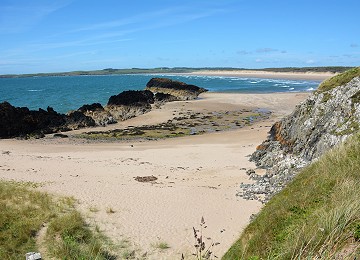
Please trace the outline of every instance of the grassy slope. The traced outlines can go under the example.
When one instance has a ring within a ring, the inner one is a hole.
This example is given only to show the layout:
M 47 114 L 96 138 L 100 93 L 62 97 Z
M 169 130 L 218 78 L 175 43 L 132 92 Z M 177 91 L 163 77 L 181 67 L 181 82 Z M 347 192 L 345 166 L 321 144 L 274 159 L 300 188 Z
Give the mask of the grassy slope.
M 48 226 L 42 246 L 47 251 L 47 255 L 56 259 L 112 259 L 112 256 L 106 251 L 105 246 L 107 243 L 106 239 L 98 233 L 91 231 L 80 214 L 74 208 L 74 200 L 70 198 L 55 198 L 45 193 L 39 192 L 26 187 L 30 185 L 29 183 L 19 183 L 0 181 L 0 259 L 24 259 L 27 252 L 39 252 L 39 243 L 37 243 L 37 234 L 43 227 L 44 222 Z
M 348 70 L 345 72 L 330 78 L 331 79 L 326 80 L 320 84 L 317 91 L 320 93 L 323 92 L 330 90 L 335 87 L 343 85 L 349 82 L 355 77 L 359 77 L 360 75 L 360 67 L 355 67 L 355 68 Z
M 341 257 L 337 259 L 354 259 L 354 255 L 350 258 L 349 253 L 360 257 L 360 199 L 359 195 L 360 185 L 360 132 L 348 140 L 345 144 L 330 151 L 319 160 L 303 170 L 285 189 L 275 196 L 261 211 L 255 220 L 249 224 L 239 239 L 229 250 L 222 259 L 311 259 L 320 257 L 315 259 L 335 259 L 335 255 Z

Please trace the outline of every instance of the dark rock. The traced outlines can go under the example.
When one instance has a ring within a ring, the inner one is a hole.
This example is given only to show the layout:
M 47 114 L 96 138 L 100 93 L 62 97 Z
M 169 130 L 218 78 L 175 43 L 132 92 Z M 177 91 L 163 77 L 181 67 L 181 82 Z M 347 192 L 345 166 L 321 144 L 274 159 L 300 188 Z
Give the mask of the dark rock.
M 87 104 L 82 106 L 77 110 L 80 112 L 84 113 L 90 111 L 102 111 L 104 110 L 103 106 L 99 103 L 94 103 L 90 105 Z
M 176 97 L 170 94 L 163 93 L 159 92 L 160 93 L 155 93 L 154 98 L 155 98 L 155 102 L 169 102 L 176 101 L 177 99 Z
M 90 117 L 83 114 L 82 112 L 78 111 L 73 111 L 69 113 L 66 119 L 66 122 L 69 127 L 73 129 L 95 126 L 95 121 Z
M 68 138 L 68 135 L 66 135 L 61 133 L 57 133 L 53 135 L 53 137 L 58 138 Z
M 151 91 L 147 90 L 141 91 L 134 91 L 125 91 L 117 95 L 110 97 L 108 104 L 104 109 L 114 120 L 118 120 L 122 121 L 151 111 L 151 106 L 154 102 L 154 95 Z
M 105 111 L 105 108 L 99 103 L 94 103 L 90 105 L 84 105 L 77 110 L 77 111 L 82 113 L 86 116 L 90 118 L 94 121 L 95 125 L 101 126 L 105 126 L 109 124 L 112 124 L 117 122 L 111 114 L 107 111 Z
M 66 129 L 65 122 L 66 124 L 66 116 L 62 114 L 55 112 L 52 108 L 48 107 L 46 111 L 40 108 L 39 111 L 31 111 L 25 107 L 13 107 L 9 102 L 0 103 L 0 138 L 25 137 L 31 134 L 36 137 L 41 136 L 44 134 L 51 133 L 62 129 Z
M 150 91 L 149 90 L 139 91 L 129 90 L 131 91 L 125 91 L 117 95 L 112 96 L 110 97 L 108 102 L 108 106 L 122 106 L 120 105 L 129 106 L 149 106 L 149 105 L 154 103 L 154 94 Z
M 246 171 L 246 174 L 249 175 L 255 174 L 255 170 L 251 169 L 250 169 Z
M 147 89 L 155 93 L 160 93 L 169 94 L 177 98 L 177 100 L 187 100 L 196 99 L 198 96 L 200 94 L 207 91 L 207 90 L 194 85 L 190 85 L 185 83 L 165 78 L 153 78 L 147 83 L 146 88 Z
M 7 102 L 0 103 L 0 138 L 5 138 L 22 137 L 26 138 L 30 137 L 35 138 L 40 138 L 44 137 L 44 134 L 48 134 L 60 131 L 66 131 L 83 127 L 95 126 L 95 121 L 91 118 L 86 116 L 82 113 L 78 111 L 72 112 L 68 115 L 58 113 L 52 108 L 48 106 L 47 110 L 41 109 L 37 111 L 30 110 L 25 107 L 15 107 Z

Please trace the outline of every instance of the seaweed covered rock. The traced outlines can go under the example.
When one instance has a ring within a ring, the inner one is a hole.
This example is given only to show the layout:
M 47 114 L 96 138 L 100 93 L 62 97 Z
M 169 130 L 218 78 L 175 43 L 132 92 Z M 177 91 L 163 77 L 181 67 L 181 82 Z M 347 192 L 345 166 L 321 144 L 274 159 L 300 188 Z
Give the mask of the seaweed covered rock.
M 198 96 L 200 94 L 207 91 L 206 89 L 193 85 L 190 85 L 183 82 L 175 81 L 170 79 L 164 78 L 153 78 L 146 84 L 146 89 L 151 91 L 155 93 L 160 93 L 169 94 L 173 96 L 178 100 L 189 100 L 196 99 Z

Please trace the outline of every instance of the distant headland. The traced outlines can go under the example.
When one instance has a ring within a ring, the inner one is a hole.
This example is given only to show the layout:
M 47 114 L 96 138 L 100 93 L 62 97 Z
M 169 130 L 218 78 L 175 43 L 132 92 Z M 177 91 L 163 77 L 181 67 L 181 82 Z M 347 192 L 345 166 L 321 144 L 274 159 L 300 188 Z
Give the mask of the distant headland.
M 30 77 L 66 76 L 79 76 L 123 74 L 164 74 L 168 73 L 183 74 L 191 73 L 194 74 L 201 73 L 199 74 L 210 73 L 224 73 L 229 75 L 234 74 L 243 73 L 247 74 L 251 73 L 258 74 L 263 72 L 267 74 L 271 73 L 275 73 L 279 74 L 283 73 L 308 74 L 331 74 L 340 73 L 352 68 L 353 67 L 331 66 L 327 66 L 323 67 L 293 67 L 271 68 L 252 69 L 244 68 L 222 67 L 203 67 L 199 68 L 183 67 L 177 67 L 171 68 L 167 67 L 149 68 L 128 68 L 124 69 L 108 68 L 99 70 L 85 71 L 57 72 L 26 74 L 8 74 L 0 75 L 0 78 Z

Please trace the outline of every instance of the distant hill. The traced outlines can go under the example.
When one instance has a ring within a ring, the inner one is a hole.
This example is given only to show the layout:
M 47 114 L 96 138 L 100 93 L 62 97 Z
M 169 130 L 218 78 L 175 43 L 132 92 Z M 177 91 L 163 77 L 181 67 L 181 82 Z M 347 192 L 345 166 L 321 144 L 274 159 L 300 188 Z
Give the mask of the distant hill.
M 340 73 L 352 68 L 352 67 L 329 66 L 327 67 L 296 67 L 274 68 L 252 69 L 241 68 L 223 67 L 203 67 L 199 68 L 181 67 L 167 68 L 169 67 L 149 68 L 134 68 L 124 69 L 106 68 L 101 70 L 85 71 L 58 72 L 52 73 L 46 73 L 24 74 L 12 74 L 0 75 L 0 78 L 32 77 L 51 76 L 70 76 L 93 75 L 102 75 L 125 74 L 146 74 L 169 73 L 188 73 L 205 70 L 222 71 L 232 71 L 243 70 L 256 71 L 279 72 L 325 72 Z

